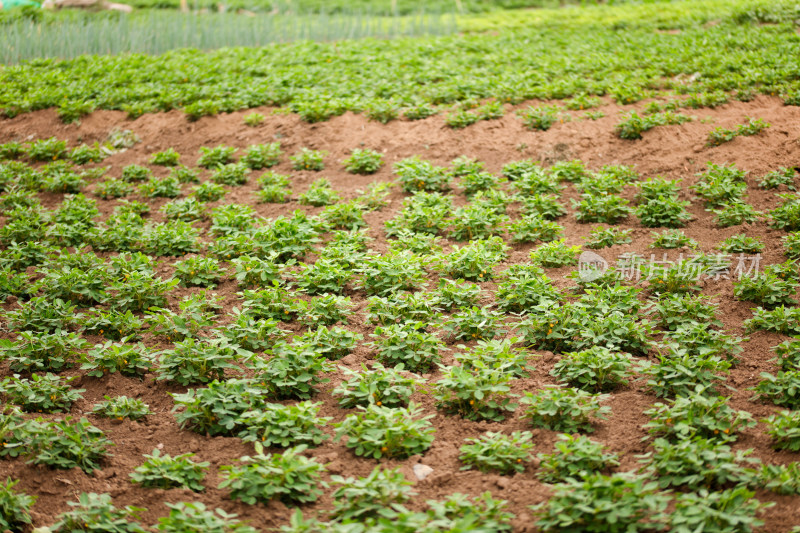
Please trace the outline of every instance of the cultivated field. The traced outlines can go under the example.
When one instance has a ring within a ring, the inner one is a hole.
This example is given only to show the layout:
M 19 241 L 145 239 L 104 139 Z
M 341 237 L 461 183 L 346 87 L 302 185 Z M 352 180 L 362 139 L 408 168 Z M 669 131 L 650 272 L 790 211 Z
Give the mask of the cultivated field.
M 462 33 L 445 37 L 275 45 L 267 48 L 47 60 L 0 68 L 0 224 L 0 395 L 0 530 L 81 531 L 453 531 L 800 531 L 800 311 L 797 307 L 800 199 L 796 190 L 800 140 L 796 51 L 800 13 L 788 2 L 714 1 L 495 13 L 458 19 Z

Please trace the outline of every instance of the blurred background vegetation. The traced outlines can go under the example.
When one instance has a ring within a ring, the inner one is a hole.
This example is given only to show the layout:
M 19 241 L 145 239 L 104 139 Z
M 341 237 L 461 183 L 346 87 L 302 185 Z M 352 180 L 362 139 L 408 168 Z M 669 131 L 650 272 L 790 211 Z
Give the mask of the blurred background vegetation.
M 239 46 L 255 47 L 297 41 L 335 41 L 368 37 L 385 38 L 416 36 L 438 36 L 469 32 L 495 31 L 536 26 L 548 32 L 555 27 L 601 28 L 619 30 L 644 24 L 660 29 L 672 29 L 687 24 L 697 25 L 713 18 L 736 16 L 747 22 L 771 23 L 800 20 L 800 4 L 781 0 L 770 2 L 742 0 L 578 0 L 186 0 L 187 13 L 180 10 L 180 0 L 119 0 L 135 7 L 131 14 L 116 11 L 77 9 L 47 10 L 31 6 L 0 11 L 0 66 L 41 58 L 70 59 L 84 54 L 161 53 L 180 48 L 207 50 Z

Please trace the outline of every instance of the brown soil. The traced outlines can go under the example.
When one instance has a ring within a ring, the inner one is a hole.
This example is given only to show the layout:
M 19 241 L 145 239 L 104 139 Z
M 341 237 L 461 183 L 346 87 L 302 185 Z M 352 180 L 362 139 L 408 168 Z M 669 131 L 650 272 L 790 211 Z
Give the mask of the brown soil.
M 151 153 L 172 147 L 182 154 L 182 164 L 194 165 L 201 146 L 229 145 L 239 147 L 280 140 L 285 154 L 293 154 L 302 147 L 327 150 L 326 169 L 320 173 L 291 171 L 286 155 L 275 171 L 292 175 L 294 194 L 304 191 L 312 181 L 324 175 L 347 200 L 373 180 L 393 180 L 392 163 L 415 154 L 443 166 L 462 154 L 484 161 L 488 170 L 497 174 L 504 163 L 525 158 L 547 161 L 581 158 L 591 170 L 609 164 L 633 164 L 644 178 L 657 175 L 683 180 L 683 198 L 692 200 L 690 211 L 695 218 L 684 231 L 710 253 L 725 237 L 744 232 L 767 243 L 761 265 L 785 261 L 780 240 L 785 233 L 771 229 L 762 221 L 743 227 L 720 229 L 688 188 L 707 162 L 732 163 L 749 172 L 749 201 L 762 212 L 780 203 L 775 192 L 755 188 L 756 177 L 782 166 L 796 166 L 800 160 L 800 107 L 784 107 L 778 98 L 760 97 L 749 103 L 733 102 L 719 108 L 692 111 L 698 120 L 682 125 L 655 128 L 638 141 L 622 141 L 612 133 L 621 107 L 604 104 L 605 119 L 568 121 L 545 132 L 527 131 L 510 109 L 502 119 L 480 123 L 459 131 L 446 128 L 441 115 L 417 122 L 395 121 L 383 126 L 350 113 L 321 124 L 305 124 L 295 115 L 271 114 L 272 109 L 254 109 L 268 116 L 263 124 L 253 129 L 242 124 L 243 112 L 206 118 L 190 124 L 180 112 L 148 115 L 129 122 L 121 112 L 101 111 L 84 118 L 79 125 L 61 125 L 52 109 L 0 121 L 0 142 L 57 136 L 74 144 L 103 142 L 113 128 L 132 129 L 143 142 L 102 162 L 115 177 L 130 163 L 147 164 Z M 218 490 L 218 468 L 252 452 L 252 446 L 234 438 L 207 438 L 179 428 L 171 412 L 172 398 L 166 393 L 184 390 L 147 377 L 144 381 L 114 376 L 96 380 L 74 369 L 64 374 L 80 376 L 74 386 L 86 389 L 83 400 L 72 406 L 72 416 L 85 415 L 116 444 L 104 468 L 89 477 L 78 469 L 56 471 L 25 464 L 25 460 L 0 460 L 0 479 L 8 475 L 22 480 L 17 489 L 40 496 L 32 512 L 36 526 L 48 525 L 82 492 L 110 493 L 115 504 L 145 507 L 142 524 L 153 524 L 168 512 L 164 503 L 195 500 L 236 513 L 263 530 L 286 524 L 292 510 L 279 503 L 250 506 L 228 499 L 226 491 Z M 418 495 L 410 507 L 422 508 L 424 501 L 460 492 L 476 495 L 487 490 L 511 503 L 516 531 L 534 531 L 534 518 L 528 506 L 547 500 L 551 489 L 537 480 L 535 465 L 510 478 L 460 469 L 458 450 L 465 438 L 474 437 L 487 430 L 506 431 L 530 429 L 517 415 L 501 423 L 471 422 L 436 412 L 431 396 L 420 394 L 414 399 L 435 415 L 436 440 L 426 454 L 403 461 L 383 461 L 384 467 L 400 466 L 408 479 L 415 480 L 411 468 L 417 461 L 433 467 L 433 475 L 415 486 Z M 622 456 L 621 471 L 637 469 L 636 455 L 647 452 L 644 411 L 658 400 L 635 381 L 610 396 L 611 415 L 591 436 Z M 170 454 L 191 452 L 210 464 L 205 491 L 143 489 L 132 484 L 127 476 L 157 445 Z M 749 411 L 758 420 L 780 409 L 772 405 L 752 402 L 748 388 L 757 384 L 760 372 L 776 372 L 771 349 L 786 337 L 764 332 L 753 334 L 744 345 L 743 362 L 731 372 L 732 407 Z M 143 399 L 155 413 L 144 422 L 113 423 L 87 413 L 105 395 L 123 394 Z M 745 337 L 741 322 L 751 316 L 751 304 L 733 300 L 731 280 L 708 282 L 703 290 L 721 304 L 719 317 L 729 333 Z M 364 476 L 377 464 L 374 460 L 356 458 L 342 443 L 329 441 L 309 453 L 327 464 L 329 474 Z M 783 532 L 800 523 L 800 496 L 783 497 L 761 490 L 756 497 L 777 504 L 763 515 L 765 532 Z M 773 451 L 763 421 L 744 431 L 735 449 L 755 448 L 754 456 L 767 463 L 787 463 L 798 460 L 798 454 Z M 714 149 L 705 146 L 706 135 L 716 126 L 733 127 L 748 117 L 759 117 L 773 125 L 755 137 L 741 137 Z M 386 165 L 373 177 L 348 175 L 338 162 L 359 146 L 384 152 Z M 299 209 L 317 213 L 294 202 L 282 205 L 255 203 L 255 178 L 249 184 L 232 189 L 223 201 L 252 205 L 261 216 L 274 217 Z M 515 385 L 516 392 L 534 390 L 556 381 L 549 373 L 558 358 L 549 352 L 535 352 L 536 371 Z M 398 212 L 404 195 L 395 188 L 388 209 L 367 215 L 374 250 L 386 251 L 383 223 Z M 632 219 L 621 226 L 633 229 L 633 243 L 601 251 L 606 258 L 631 251 L 650 256 L 651 231 Z M 340 422 L 348 412 L 339 409 L 329 391 L 342 379 L 337 371 L 316 399 L 324 403 L 322 414 Z M 565 226 L 568 244 L 581 244 L 594 224 L 581 225 L 570 215 L 558 221 Z M 349 291 L 358 308 L 348 327 L 367 336 L 372 330 L 364 325 L 366 299 L 361 291 Z M 551 452 L 556 432 L 534 429 L 535 452 Z M 362 346 L 339 363 L 354 369 L 374 356 L 367 347 Z M 236 282 L 228 279 L 214 291 L 225 298 L 226 310 L 236 304 Z M 531 245 L 514 245 L 509 263 L 526 261 Z M 572 284 L 563 278 L 572 268 L 548 272 L 561 289 Z M 317 504 L 303 507 L 306 514 L 331 507 L 331 498 L 325 495 Z M 43 194 L 43 204 L 50 209 L 61 201 L 61 195 Z M 167 201 L 159 198 L 153 202 L 152 219 L 164 220 L 157 208 Z M 97 200 L 104 217 L 118 202 Z M 147 335 L 144 342 L 155 349 L 167 346 Z M 165 259 L 161 275 L 170 275 L 174 259 Z M 572 185 L 564 191 L 565 202 L 579 195 Z M 179 289 L 170 304 L 196 289 Z M 12 297 L 3 307 L 7 310 L 17 307 Z M 167 174 L 163 167 L 151 167 L 158 176 Z M 7 365 L 1 366 L 0 374 L 9 375 Z M 99 337 L 86 336 L 90 342 L 101 342 Z

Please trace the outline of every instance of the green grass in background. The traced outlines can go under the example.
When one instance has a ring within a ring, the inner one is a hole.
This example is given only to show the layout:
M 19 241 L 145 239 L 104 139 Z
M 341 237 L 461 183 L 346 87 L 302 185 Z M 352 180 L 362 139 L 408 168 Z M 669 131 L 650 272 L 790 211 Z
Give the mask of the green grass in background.
M 261 16 L 249 17 L 233 14 L 183 14 L 178 12 L 149 10 L 131 15 L 117 14 L 88 14 L 43 22 L 23 19 L 0 26 L 0 63 L 11 64 L 37 58 L 72 58 L 85 54 L 117 54 L 130 52 L 152 54 L 158 54 L 179 48 L 196 48 L 205 50 L 239 46 L 257 47 L 273 43 L 306 40 L 328 41 L 369 37 L 390 38 L 404 36 L 441 35 L 457 31 L 454 15 L 420 13 L 413 15 L 386 17 L 361 14 L 334 14 Z
M 693 93 L 713 91 L 738 92 L 743 99 L 759 92 L 783 95 L 790 101 L 797 101 L 800 83 L 796 54 L 800 40 L 796 30 L 799 9 L 793 1 L 739 0 L 691 0 L 653 5 L 581 7 L 564 10 L 541 10 L 459 17 L 458 22 L 464 34 L 389 40 L 361 39 L 326 43 L 305 41 L 254 48 L 224 48 L 207 52 L 191 49 L 174 50 L 161 55 L 82 56 L 66 61 L 39 59 L 20 65 L 0 68 L 0 110 L 7 115 L 56 106 L 68 121 L 96 108 L 127 110 L 132 116 L 182 107 L 193 117 L 265 105 L 285 106 L 309 120 L 322 120 L 350 109 L 357 112 L 372 108 L 405 108 L 425 103 L 437 106 L 467 104 L 491 97 L 506 102 L 569 97 L 578 94 L 610 94 L 622 103 L 632 102 L 658 91 Z M 46 54 L 41 43 L 59 41 L 44 29 L 42 42 L 9 42 L 9 31 L 0 35 L 0 50 L 28 57 Z M 178 23 L 135 36 L 143 46 L 157 39 L 174 46 L 194 35 Z M 242 18 L 211 18 L 220 37 L 193 46 L 209 48 L 235 34 L 244 39 Z M 94 38 L 91 31 L 70 36 L 73 51 L 89 48 L 97 52 L 113 51 L 107 41 Z M 510 20 L 515 28 L 488 32 L 502 27 Z M 447 26 L 429 31 L 451 31 Z

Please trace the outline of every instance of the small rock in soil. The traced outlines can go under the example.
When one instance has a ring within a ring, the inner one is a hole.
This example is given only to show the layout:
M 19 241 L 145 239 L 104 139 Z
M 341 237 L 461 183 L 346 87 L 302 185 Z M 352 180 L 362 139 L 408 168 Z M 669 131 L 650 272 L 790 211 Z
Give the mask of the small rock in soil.
M 343 467 L 341 461 L 337 460 L 327 465 L 326 466 L 327 471 L 332 474 L 341 474 Z
M 338 457 L 338 453 L 336 452 L 332 452 L 328 453 L 317 456 L 317 460 L 321 462 L 331 462 L 335 461 Z
M 434 470 L 429 466 L 422 464 L 415 464 L 413 467 L 413 471 L 418 480 L 423 480 L 431 474 Z

